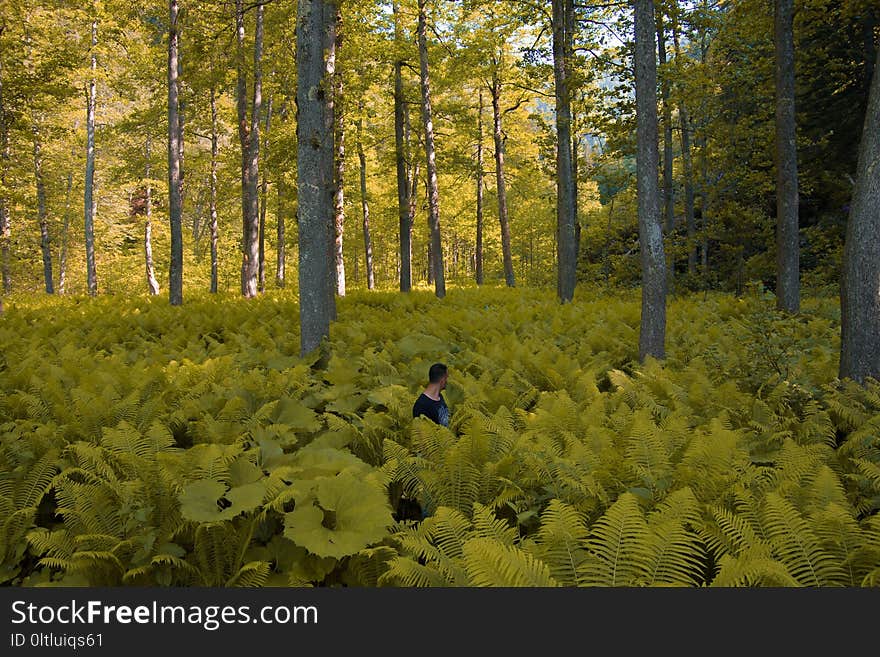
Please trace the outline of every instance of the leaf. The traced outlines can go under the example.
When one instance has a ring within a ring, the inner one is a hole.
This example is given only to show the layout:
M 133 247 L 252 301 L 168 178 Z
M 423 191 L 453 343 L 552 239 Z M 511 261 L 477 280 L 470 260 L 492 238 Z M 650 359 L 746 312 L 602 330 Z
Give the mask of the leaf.
M 226 486 L 222 483 L 215 480 L 198 480 L 187 485 L 179 495 L 179 499 L 181 506 L 181 513 L 184 518 L 197 522 L 212 522 L 234 517 L 229 513 L 229 509 L 221 509 L 217 502 L 226 493 Z
M 369 485 L 351 475 L 343 474 L 336 477 L 319 480 L 312 494 L 302 500 L 298 500 L 295 510 L 285 515 L 285 536 L 318 556 L 339 558 L 354 554 L 383 538 L 393 521 L 391 510 L 384 493 L 375 487 Z
M 313 433 L 319 430 L 322 425 L 316 413 L 305 405 L 300 401 L 284 396 L 279 399 L 271 417 L 274 423 L 287 425 L 305 433 Z

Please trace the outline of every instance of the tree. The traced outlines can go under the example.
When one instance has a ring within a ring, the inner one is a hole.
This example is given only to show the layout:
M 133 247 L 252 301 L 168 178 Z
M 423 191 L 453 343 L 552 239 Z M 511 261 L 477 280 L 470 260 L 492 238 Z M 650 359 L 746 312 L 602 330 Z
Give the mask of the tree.
M 4 78 L 3 53 L 0 51 L 0 270 L 2 270 L 2 289 L 4 294 L 8 294 L 11 290 L 11 284 L 9 266 L 10 217 L 9 212 L 9 202 L 7 190 L 7 182 L 10 158 L 9 129 L 9 122 L 4 96 L 3 76 Z M 0 26 L 0 36 L 5 28 Z
M 571 55 L 573 39 L 572 33 L 574 5 L 573 0 L 552 0 L 553 57 L 557 142 L 556 149 L 557 197 L 557 294 L 562 304 L 573 300 L 576 282 L 577 248 L 575 205 L 576 183 L 573 170 L 571 128 Z
M 445 296 L 445 277 L 440 227 L 440 208 L 431 99 L 426 29 L 426 0 L 418 0 L 418 41 L 420 60 L 420 82 L 422 101 L 422 112 L 426 158 L 426 168 L 428 179 L 428 194 L 431 266 L 434 281 L 436 297 L 441 298 Z
M 334 229 L 335 293 L 344 298 L 346 291 L 344 254 L 343 250 L 345 217 L 344 190 L 345 166 L 345 119 L 343 108 L 344 83 L 341 66 L 337 64 L 334 70 L 332 91 L 334 98 L 334 142 L 335 146 L 334 157 Z M 343 35 L 341 14 L 338 13 L 336 21 L 335 46 L 336 58 L 340 56 L 343 40 Z
M 868 377 L 880 381 L 880 177 L 877 173 L 880 169 L 880 53 L 877 54 L 858 158 L 857 176 L 846 231 L 841 288 L 841 351 L 839 369 L 840 379 L 849 378 L 862 384 Z
M 400 256 L 400 291 L 405 292 L 410 291 L 412 284 L 411 265 L 412 217 L 409 211 L 411 189 L 407 169 L 407 149 L 405 127 L 408 110 L 404 96 L 404 88 L 402 72 L 404 63 L 400 52 L 402 37 L 398 2 L 393 2 L 394 26 L 394 43 L 397 50 L 394 63 L 394 85 L 395 151 L 398 203 Z
M 359 164 L 360 178 L 360 187 L 365 258 L 365 264 L 368 289 L 373 290 L 375 285 L 372 244 L 370 229 L 370 215 L 367 185 L 366 158 L 363 145 L 363 102 L 359 102 L 359 114 L 356 123 L 356 131 L 357 139 L 356 146 Z
M 179 40 L 178 26 L 179 12 L 178 0 L 169 0 L 168 88 L 168 174 L 169 196 L 169 218 L 171 234 L 171 259 L 169 275 L 169 297 L 171 305 L 181 305 L 183 301 L 183 253 L 182 230 L 181 169 L 180 152 L 181 131 L 179 116 L 178 54 Z
M 482 120 L 483 110 L 483 99 L 482 88 L 478 94 L 479 102 L 478 109 L 477 132 L 476 161 L 476 237 L 475 260 L 475 272 L 477 285 L 482 285 L 484 281 L 483 260 L 483 189 L 484 185 L 483 136 L 483 124 Z
M 241 171 L 242 189 L 242 224 L 243 228 L 241 282 L 241 294 L 247 298 L 256 296 L 258 288 L 259 260 L 259 171 L 260 125 L 262 106 L 262 62 L 264 19 L 264 3 L 257 4 L 253 59 L 254 77 L 250 122 L 247 115 L 247 77 L 244 61 L 245 23 L 245 11 L 244 0 L 236 0 L 237 68 L 236 103 L 238 122 L 238 131 L 242 157 Z
M 776 105 L 777 231 L 777 308 L 790 313 L 798 313 L 800 305 L 799 256 L 798 178 L 795 105 L 795 72 L 793 36 L 793 0 L 775 0 L 774 28 L 776 55 L 775 59 Z
M 635 38 L 635 64 L 637 123 L 637 179 L 639 242 L 642 277 L 642 294 L 639 348 L 639 357 L 642 362 L 648 357 L 663 359 L 665 354 L 666 296 L 666 278 L 659 197 L 658 167 L 658 123 L 657 119 L 655 26 L 653 0 L 634 0 Z
M 669 86 L 669 76 L 666 66 L 667 62 L 665 32 L 662 9 L 658 8 L 657 15 L 657 38 L 659 61 L 659 70 L 662 105 L 662 119 L 664 131 L 663 138 L 663 191 L 665 222 L 665 232 L 670 241 L 667 243 L 670 250 L 668 254 L 669 258 L 668 275 L 671 287 L 674 276 L 675 268 L 674 257 L 671 246 L 671 238 L 674 228 L 674 212 L 675 200 L 673 190 L 673 167 L 672 118 Z
M 91 2 L 91 34 L 90 61 L 91 77 L 89 82 L 87 98 L 87 136 L 84 205 L 84 224 L 87 272 L 87 284 L 89 296 L 97 295 L 97 278 L 95 256 L 95 246 L 94 225 L 95 213 L 94 190 L 95 160 L 95 127 L 97 51 L 98 37 L 98 20 L 96 2 Z
M 331 271 L 330 246 L 333 242 L 334 194 L 333 94 L 318 91 L 330 89 L 335 63 L 335 34 L 336 12 L 334 4 L 323 0 L 299 0 L 296 39 L 297 67 L 297 180 L 299 207 L 298 235 L 299 239 L 299 283 L 301 354 L 305 355 L 313 351 L 329 333 L 331 314 L 330 304 L 335 304 L 334 296 L 327 294 Z
M 145 152 L 145 210 L 144 243 L 145 266 L 148 291 L 150 295 L 158 295 L 159 291 L 159 285 L 155 275 L 153 260 L 152 241 L 152 191 L 151 168 L 151 140 L 149 134 L 146 139 Z

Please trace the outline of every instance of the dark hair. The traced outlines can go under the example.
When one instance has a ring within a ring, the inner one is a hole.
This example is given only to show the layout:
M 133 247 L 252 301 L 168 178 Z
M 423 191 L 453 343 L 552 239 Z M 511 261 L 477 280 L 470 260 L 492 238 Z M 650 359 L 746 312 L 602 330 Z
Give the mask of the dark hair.
M 435 363 L 430 367 L 429 372 L 429 383 L 436 383 L 440 381 L 447 372 L 447 365 L 440 363 Z

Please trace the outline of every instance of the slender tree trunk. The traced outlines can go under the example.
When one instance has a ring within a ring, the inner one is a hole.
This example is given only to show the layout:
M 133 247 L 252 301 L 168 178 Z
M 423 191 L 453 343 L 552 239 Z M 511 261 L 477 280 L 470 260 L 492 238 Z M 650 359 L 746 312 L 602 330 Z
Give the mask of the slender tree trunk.
M 658 176 L 658 138 L 656 84 L 656 55 L 654 9 L 653 0 L 634 0 L 637 127 L 637 182 L 639 237 L 642 274 L 642 294 L 639 357 L 642 362 L 648 357 L 663 359 L 665 355 L 666 300 L 666 277 L 661 222 Z
M 185 140 L 184 136 L 185 116 L 186 103 L 185 102 L 183 78 L 183 55 L 181 46 L 182 30 L 178 19 L 177 34 L 177 77 L 178 99 L 177 126 L 178 124 L 178 144 L 180 168 L 179 189 L 180 187 L 181 221 L 183 220 L 183 216 L 185 200 Z
M 277 186 L 276 243 L 276 271 L 275 282 L 277 288 L 285 288 L 286 263 L 286 222 L 284 209 L 284 205 L 286 197 L 286 187 L 283 172 L 279 172 Z
M 252 298 L 257 295 L 259 272 L 259 174 L 260 122 L 262 111 L 262 73 L 263 27 L 264 5 L 258 4 L 256 10 L 256 20 L 253 61 L 254 71 L 254 80 L 250 121 L 248 126 L 246 100 L 244 110 L 244 123 L 247 129 L 242 141 L 244 158 L 243 167 L 246 173 L 243 177 L 244 195 L 243 230 L 243 254 L 241 288 L 243 297 Z M 240 74 L 239 92 L 243 86 L 245 95 L 247 86 L 243 69 Z M 240 23 L 240 36 L 243 43 L 243 14 Z M 239 108 L 240 125 L 242 121 L 241 107 Z M 238 0 L 239 5 L 243 0 Z
M 296 45 L 297 77 L 297 148 L 300 323 L 302 356 L 312 352 L 328 334 L 331 315 L 330 303 L 336 304 L 334 297 L 327 294 L 332 260 L 328 258 L 334 217 L 333 196 L 333 94 L 319 92 L 330 88 L 335 67 L 335 32 L 336 14 L 334 4 L 323 0 L 298 0 Z
M 880 177 L 878 173 L 880 169 L 880 53 L 875 64 L 859 152 L 856 183 L 852 199 L 845 240 L 841 294 L 841 335 L 840 378 L 849 378 L 860 383 L 869 378 L 880 380 Z
M 144 242 L 145 262 L 146 276 L 148 287 L 148 291 L 150 295 L 159 295 L 159 285 L 155 275 L 152 250 L 152 194 L 151 171 L 151 139 L 149 134 L 146 139 L 145 150 L 145 175 L 146 183 Z
M 695 240 L 696 230 L 695 216 L 693 163 L 690 139 L 690 122 L 687 104 L 683 98 L 679 98 L 680 135 L 684 170 L 685 216 L 687 236 L 688 273 L 692 275 L 696 273 L 697 251 L 697 245 Z M 678 11 L 677 6 L 674 11 L 672 24 L 674 48 L 676 60 L 681 56 L 679 34 Z
M 334 112 L 335 121 L 334 128 L 334 141 L 335 145 L 334 158 L 334 250 L 335 272 L 335 293 L 342 297 L 346 295 L 345 266 L 343 245 L 345 220 L 344 193 L 345 159 L 345 119 L 343 109 L 344 84 L 341 68 L 336 66 L 333 78 Z M 343 34 L 341 16 L 337 16 L 336 35 L 336 53 L 338 57 L 342 47 Z
M 272 111 L 272 99 L 268 98 L 267 104 L 263 140 L 263 154 L 264 164 L 262 170 L 262 178 L 260 194 L 259 237 L 259 258 L 258 285 L 260 293 L 265 291 L 265 226 L 267 206 L 268 199 L 267 190 L 268 185 L 267 174 L 268 167 L 266 163 L 268 155 L 268 138 L 271 121 Z
M 276 233 L 276 287 L 281 288 L 285 287 L 286 267 L 286 232 L 285 203 L 287 195 L 287 190 L 283 171 L 279 171 L 277 178 L 277 200 Z M 280 114 L 281 123 L 286 123 L 287 113 L 287 98 L 281 105 Z
M 605 242 L 603 248 L 603 267 L 606 283 L 608 283 L 610 279 L 610 247 L 612 231 L 612 220 L 614 208 L 614 197 L 611 197 L 609 205 Z
M 483 94 L 480 88 L 477 129 L 477 160 L 476 183 L 476 248 L 475 261 L 476 281 L 477 285 L 482 285 L 484 281 L 483 258 L 483 198 L 484 176 L 483 145 L 483 126 L 482 122 L 483 108 Z
M 429 222 L 431 245 L 431 254 L 435 292 L 438 298 L 445 298 L 445 276 L 441 238 L 440 217 L 440 206 L 438 185 L 429 75 L 426 30 L 426 0 L 418 0 L 418 43 L 420 59 L 420 81 L 422 100 L 422 112 L 425 135 L 425 143 L 428 183 Z
M 210 90 L 211 125 L 211 164 L 209 202 L 211 241 L 211 275 L 210 292 L 214 294 L 218 293 L 218 236 L 217 189 L 217 173 L 219 149 L 218 144 L 218 114 L 216 102 L 216 91 L 213 80 L 213 69 L 212 72 L 212 82 Z
M 515 287 L 515 280 L 512 260 L 510 230 L 507 203 L 504 161 L 504 136 L 502 126 L 502 118 L 500 106 L 500 95 L 501 91 L 500 82 L 496 72 L 493 76 L 491 88 L 493 115 L 493 127 L 495 154 L 496 184 L 498 204 L 498 214 L 501 231 L 503 262 L 507 287 Z
M 800 306 L 799 259 L 798 178 L 796 136 L 794 51 L 793 38 L 793 0 L 776 0 L 774 17 L 776 57 L 776 154 L 777 178 L 777 309 L 796 314 Z
M 64 295 L 66 291 L 66 276 L 67 254 L 72 189 L 73 183 L 73 173 L 68 171 L 65 204 L 65 209 L 62 230 L 59 258 L 58 294 Z
M 365 261 L 367 284 L 369 290 L 374 289 L 375 282 L 374 278 L 372 245 L 370 231 L 370 216 L 367 192 L 366 163 L 365 153 L 363 147 L 363 120 L 359 117 L 356 124 L 357 136 L 357 151 L 360 167 L 360 183 L 364 241 L 365 253 Z M 363 104 L 361 101 L 359 111 L 363 113 Z
M 662 118 L 664 131 L 663 170 L 663 189 L 665 216 L 665 232 L 667 237 L 668 283 L 670 291 L 674 284 L 674 254 L 672 248 L 672 239 L 674 228 L 675 201 L 673 187 L 673 134 L 671 113 L 669 75 L 664 70 L 660 83 L 662 103 Z M 658 10 L 657 21 L 657 31 L 659 64 L 662 69 L 667 65 L 665 32 L 662 11 Z
M 568 13 L 574 11 L 573 0 L 552 0 L 553 34 L 553 54 L 556 109 L 557 149 L 556 159 L 557 179 L 557 229 L 556 234 L 558 267 L 557 274 L 557 292 L 561 303 L 573 301 L 576 279 L 576 237 L 575 226 L 571 132 L 570 67 L 571 35 L 567 29 L 571 24 Z
M 169 297 L 171 305 L 181 305 L 183 301 L 182 280 L 183 257 L 180 149 L 180 126 L 178 118 L 179 102 L 178 71 L 178 0 L 169 0 L 170 15 L 168 61 L 168 115 L 169 211 L 171 238 L 171 255 L 169 285 Z
M 95 155 L 95 116 L 96 106 L 97 36 L 98 24 L 97 17 L 93 17 L 91 28 L 91 52 L 90 59 L 91 77 L 89 83 L 87 102 L 87 149 L 84 200 L 84 224 L 87 270 L 87 288 L 90 296 L 95 296 L 97 292 L 97 279 L 95 257 L 94 229 L 95 209 L 94 193 Z M 96 11 L 93 1 L 92 6 L 92 13 Z
M 394 95 L 395 145 L 398 203 L 400 255 L 400 290 L 406 292 L 410 290 L 412 285 L 411 260 L 411 223 L 408 211 L 410 192 L 407 171 L 405 136 L 405 118 L 406 108 L 402 75 L 403 62 L 397 59 L 394 64 L 394 76 L 395 86 Z M 402 41 L 398 2 L 393 3 L 395 45 L 400 46 Z
M 34 172 L 37 196 L 38 216 L 41 238 L 41 248 L 45 289 L 48 294 L 54 294 L 53 275 L 50 240 L 46 202 L 46 195 L 42 169 L 42 148 L 38 122 L 35 117 L 32 122 Z
M 0 53 L 0 277 L 2 277 L 2 294 L 9 294 L 11 290 L 10 265 L 10 254 L 9 243 L 11 237 L 10 233 L 9 200 L 7 196 L 7 184 L 9 165 L 11 158 L 9 140 L 9 121 L 7 115 L 4 95 L 3 78 L 4 69 L 3 62 L 3 53 Z

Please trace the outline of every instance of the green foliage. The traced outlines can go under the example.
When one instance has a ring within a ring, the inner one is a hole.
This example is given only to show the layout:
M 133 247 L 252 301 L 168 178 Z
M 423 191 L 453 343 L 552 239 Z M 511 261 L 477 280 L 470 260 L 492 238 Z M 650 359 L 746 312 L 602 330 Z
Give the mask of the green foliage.
M 560 307 L 549 294 L 532 290 L 452 290 L 442 303 L 427 294 L 356 293 L 341 302 L 327 361 L 300 360 L 287 330 L 293 305 L 285 295 L 224 304 L 222 315 L 194 302 L 181 312 L 143 300 L 78 302 L 10 306 L 0 321 L 0 435 L 0 548 L 3 583 L 15 585 L 406 586 L 860 586 L 880 583 L 880 389 L 835 381 L 837 310 L 830 300 L 806 298 L 800 317 L 777 316 L 766 298 L 703 295 L 675 300 L 670 306 L 668 359 L 638 366 L 633 348 L 639 302 L 624 294 L 588 297 Z M 434 360 L 448 362 L 450 428 L 411 418 L 411 407 Z M 404 514 L 407 500 L 423 503 L 429 516 L 415 523 Z

